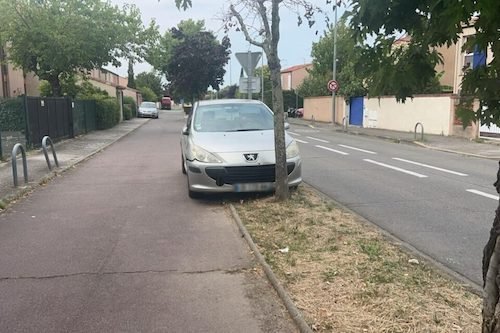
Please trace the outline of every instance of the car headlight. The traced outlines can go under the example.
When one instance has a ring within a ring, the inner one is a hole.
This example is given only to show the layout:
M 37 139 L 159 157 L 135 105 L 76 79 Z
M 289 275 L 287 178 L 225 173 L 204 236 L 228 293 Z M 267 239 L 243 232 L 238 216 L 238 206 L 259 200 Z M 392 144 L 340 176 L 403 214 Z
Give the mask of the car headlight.
M 287 146 L 286 151 L 286 155 L 287 159 L 296 157 L 300 154 L 298 145 L 296 141 L 293 141 Z
M 213 154 L 198 146 L 194 144 L 191 144 L 190 147 L 191 156 L 193 160 L 196 160 L 200 162 L 209 163 L 222 163 L 222 161 L 217 157 Z

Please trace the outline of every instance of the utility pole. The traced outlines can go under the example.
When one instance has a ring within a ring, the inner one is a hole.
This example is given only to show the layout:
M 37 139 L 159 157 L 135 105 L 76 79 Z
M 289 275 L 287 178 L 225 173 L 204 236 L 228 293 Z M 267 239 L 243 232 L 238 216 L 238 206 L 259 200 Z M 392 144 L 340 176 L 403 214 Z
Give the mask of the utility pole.
M 336 81 L 336 50 L 337 28 L 337 9 L 341 2 L 340 0 L 337 0 L 335 7 L 334 14 L 334 20 L 333 41 L 333 80 Z M 334 89 L 332 92 L 332 125 L 335 126 L 336 122 L 336 93 Z

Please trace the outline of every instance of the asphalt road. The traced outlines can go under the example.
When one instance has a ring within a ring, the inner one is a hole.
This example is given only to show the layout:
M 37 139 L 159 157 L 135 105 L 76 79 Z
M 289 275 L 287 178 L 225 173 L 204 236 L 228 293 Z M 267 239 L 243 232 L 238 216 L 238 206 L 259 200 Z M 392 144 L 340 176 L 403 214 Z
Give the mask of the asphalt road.
M 303 161 L 303 180 L 377 225 L 475 283 L 482 285 L 481 264 L 483 247 L 486 243 L 498 201 L 498 195 L 492 185 L 496 178 L 498 161 L 461 156 L 388 141 L 371 137 L 358 136 L 301 126 L 294 126 L 289 130 L 299 142 Z
M 292 332 L 296 329 L 269 283 L 254 270 L 253 257 L 227 212 L 218 204 L 188 199 L 185 176 L 180 171 L 179 137 L 184 119 L 180 112 L 162 112 L 159 119 L 150 121 L 133 133 L 39 189 L 0 216 L 0 332 Z

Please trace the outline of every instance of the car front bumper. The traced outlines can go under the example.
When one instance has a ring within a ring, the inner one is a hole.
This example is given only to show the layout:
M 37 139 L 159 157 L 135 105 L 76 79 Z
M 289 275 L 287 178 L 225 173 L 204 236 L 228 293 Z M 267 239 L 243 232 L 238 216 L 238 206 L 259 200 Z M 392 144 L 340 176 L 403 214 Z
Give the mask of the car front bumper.
M 258 192 L 273 191 L 275 188 L 275 168 L 273 164 L 249 166 L 240 164 L 230 165 L 225 165 L 211 164 L 194 161 L 186 161 L 186 169 L 189 179 L 189 190 L 196 192 L 213 192 L 217 193 L 226 192 Z M 297 186 L 302 182 L 301 171 L 301 161 L 300 157 L 287 159 L 288 183 L 289 187 Z

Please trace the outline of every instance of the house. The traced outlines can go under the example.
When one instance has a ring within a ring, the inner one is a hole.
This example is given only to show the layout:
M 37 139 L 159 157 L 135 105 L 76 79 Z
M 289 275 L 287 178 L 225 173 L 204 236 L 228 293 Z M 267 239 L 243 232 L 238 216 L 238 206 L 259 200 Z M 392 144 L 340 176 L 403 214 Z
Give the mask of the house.
M 303 81 L 309 74 L 307 69 L 312 69 L 312 64 L 305 64 L 299 65 L 294 66 L 281 70 L 281 82 L 283 90 L 295 90 Z
M 32 73 L 24 73 L 22 69 L 15 68 L 14 65 L 6 61 L 7 55 L 5 48 L 0 48 L 0 98 L 5 97 L 14 97 L 22 95 L 33 96 L 40 96 L 40 81 L 38 77 Z M 99 88 L 107 92 L 111 96 L 115 96 L 119 97 L 122 95 L 132 97 L 138 105 L 142 100 L 140 92 L 135 89 L 127 88 L 128 79 L 103 68 L 90 71 L 88 78 L 90 83 Z

